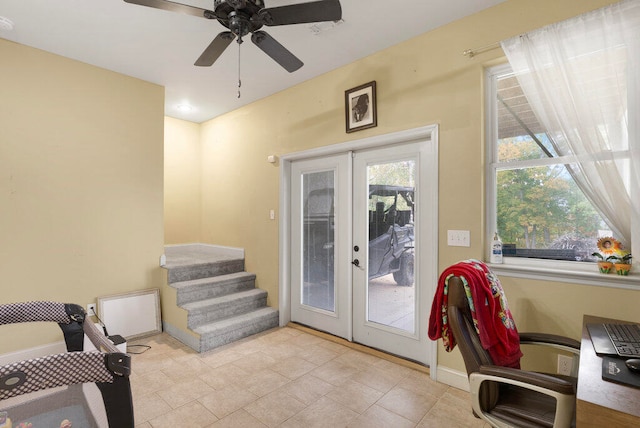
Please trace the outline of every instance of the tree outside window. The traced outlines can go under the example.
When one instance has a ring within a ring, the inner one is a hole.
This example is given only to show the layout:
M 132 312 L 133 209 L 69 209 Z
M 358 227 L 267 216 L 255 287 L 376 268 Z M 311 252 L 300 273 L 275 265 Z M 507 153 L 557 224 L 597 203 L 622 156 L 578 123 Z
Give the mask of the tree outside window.
M 579 188 L 569 170 L 581 167 L 575 158 L 559 157 L 555 152 L 553 143 L 532 112 L 515 78 L 507 71 L 495 76 L 495 91 L 493 95 L 496 105 L 497 125 L 490 168 L 495 188 L 495 218 L 498 231 L 504 244 L 504 257 L 522 257 L 578 261 L 594 261 L 591 255 L 596 249 L 598 238 L 611 235 L 611 231 L 601 216 Z

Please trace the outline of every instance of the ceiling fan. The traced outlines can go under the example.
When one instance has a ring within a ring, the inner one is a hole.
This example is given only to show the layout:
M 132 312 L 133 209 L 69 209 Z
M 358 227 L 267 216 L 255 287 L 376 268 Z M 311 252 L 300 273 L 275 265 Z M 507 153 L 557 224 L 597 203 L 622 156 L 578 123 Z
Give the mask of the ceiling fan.
M 265 26 L 275 26 L 340 20 L 342 13 L 339 0 L 321 0 L 269 8 L 264 8 L 264 0 L 214 0 L 213 11 L 166 0 L 124 0 L 125 2 L 160 9 L 192 15 L 209 19 L 215 19 L 230 30 L 219 33 L 196 61 L 194 65 L 199 66 L 211 66 L 237 36 L 239 44 L 243 43 L 242 38 L 252 32 L 251 41 L 290 73 L 299 69 L 304 63 L 266 32 L 259 29 Z

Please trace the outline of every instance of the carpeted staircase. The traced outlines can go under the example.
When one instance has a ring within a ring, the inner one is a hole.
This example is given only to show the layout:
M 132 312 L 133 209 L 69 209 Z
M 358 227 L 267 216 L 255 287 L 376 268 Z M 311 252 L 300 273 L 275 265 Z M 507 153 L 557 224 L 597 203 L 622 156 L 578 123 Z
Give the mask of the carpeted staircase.
M 201 244 L 165 246 L 166 263 L 164 267 L 168 270 L 168 286 L 175 291 L 175 305 L 187 312 L 186 327 L 189 331 L 185 332 L 171 324 L 165 324 L 165 331 L 201 353 L 259 332 L 278 326 L 279 319 L 277 310 L 267 306 L 267 292 L 255 287 L 255 274 L 244 272 L 244 256 L 242 250 L 223 248 Z

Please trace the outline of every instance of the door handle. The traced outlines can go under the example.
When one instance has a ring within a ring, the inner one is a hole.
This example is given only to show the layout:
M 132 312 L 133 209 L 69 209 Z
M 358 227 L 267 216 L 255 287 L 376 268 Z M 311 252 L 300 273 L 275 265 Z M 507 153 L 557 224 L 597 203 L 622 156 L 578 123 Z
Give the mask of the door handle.
M 354 259 L 351 263 L 357 267 L 359 267 L 360 263 L 358 259 Z

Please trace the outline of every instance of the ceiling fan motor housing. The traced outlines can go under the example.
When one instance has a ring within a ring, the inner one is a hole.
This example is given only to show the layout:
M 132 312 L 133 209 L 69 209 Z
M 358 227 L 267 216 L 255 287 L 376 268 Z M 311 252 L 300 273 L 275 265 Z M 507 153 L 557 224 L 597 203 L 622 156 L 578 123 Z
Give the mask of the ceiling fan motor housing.
M 264 25 L 258 20 L 252 19 L 264 6 L 263 0 L 214 0 L 214 14 L 213 18 L 217 19 L 222 25 L 226 27 L 237 36 L 242 37 L 249 33 L 259 29 Z
M 229 5 L 235 9 L 243 9 L 246 5 L 246 0 L 226 0 L 226 1 Z

